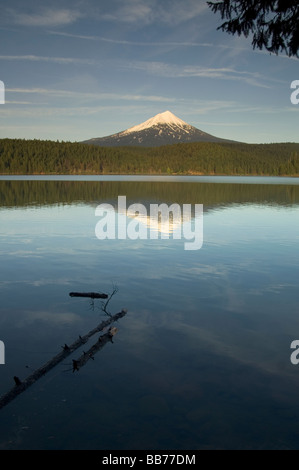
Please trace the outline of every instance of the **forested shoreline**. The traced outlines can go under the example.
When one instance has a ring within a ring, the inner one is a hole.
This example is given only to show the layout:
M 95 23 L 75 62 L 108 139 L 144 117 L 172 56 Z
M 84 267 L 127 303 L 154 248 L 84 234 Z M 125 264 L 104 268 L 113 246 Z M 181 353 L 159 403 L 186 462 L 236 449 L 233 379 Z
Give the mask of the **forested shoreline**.
M 264 144 L 214 143 L 185 143 L 151 148 L 143 147 L 102 147 L 79 143 L 51 141 L 16 139 L 0 139 L 0 175 L 13 174 L 141 174 L 157 175 L 162 174 L 187 175 L 254 175 L 277 176 L 299 176 L 299 144 L 295 143 Z

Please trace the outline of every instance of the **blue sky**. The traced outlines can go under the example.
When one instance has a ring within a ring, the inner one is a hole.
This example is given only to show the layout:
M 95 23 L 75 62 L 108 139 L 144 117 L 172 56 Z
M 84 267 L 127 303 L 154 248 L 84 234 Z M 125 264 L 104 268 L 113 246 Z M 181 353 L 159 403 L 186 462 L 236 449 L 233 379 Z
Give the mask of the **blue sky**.
M 2 3 L 0 22 L 0 79 L 5 83 L 6 103 L 0 106 L 0 137 L 76 141 L 109 135 L 141 123 L 158 113 L 169 110 L 188 123 L 217 136 L 251 143 L 284 142 L 298 142 L 299 106 L 291 103 L 291 82 L 299 79 L 299 59 L 278 56 L 262 51 L 253 51 L 250 39 L 231 36 L 216 30 L 221 21 L 220 17 L 212 13 L 205 1 L 199 0 L 53 0 L 11 0 Z

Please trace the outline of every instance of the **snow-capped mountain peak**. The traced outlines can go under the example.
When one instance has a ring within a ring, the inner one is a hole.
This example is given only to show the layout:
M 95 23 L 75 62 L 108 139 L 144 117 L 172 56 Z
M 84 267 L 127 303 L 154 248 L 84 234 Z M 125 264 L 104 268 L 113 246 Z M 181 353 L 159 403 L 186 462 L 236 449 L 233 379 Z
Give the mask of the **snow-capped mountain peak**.
M 155 116 L 140 124 L 117 133 L 106 137 L 94 138 L 84 142 L 92 145 L 109 146 L 144 146 L 148 147 L 191 142 L 224 142 L 226 141 L 206 133 L 182 120 L 169 111 L 166 111 Z
M 171 128 L 179 128 L 185 130 L 192 127 L 169 111 L 166 111 L 155 116 L 144 122 L 139 125 L 132 127 L 121 133 L 121 135 L 127 135 L 134 132 L 138 132 L 158 126 L 162 125 L 167 126 Z

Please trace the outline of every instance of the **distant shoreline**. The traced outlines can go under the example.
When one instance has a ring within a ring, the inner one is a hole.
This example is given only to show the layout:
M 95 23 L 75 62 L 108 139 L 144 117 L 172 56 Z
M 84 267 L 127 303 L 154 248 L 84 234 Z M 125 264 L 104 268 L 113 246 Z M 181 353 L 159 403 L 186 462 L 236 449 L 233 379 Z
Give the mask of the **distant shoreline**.
M 0 175 L 0 181 L 29 181 L 70 182 L 167 182 L 171 183 L 180 182 L 208 183 L 237 184 L 259 184 L 294 185 L 299 185 L 299 176 L 288 176 L 248 175 L 162 175 L 134 175 L 130 174 L 124 175 L 117 174 L 101 175 L 97 175 L 67 174 L 63 175 L 59 174 L 40 174 L 24 175 L 18 174 Z
M 279 179 L 288 178 L 292 178 L 294 179 L 299 178 L 299 174 L 283 174 L 279 175 L 267 174 L 211 174 L 194 173 L 190 174 L 178 173 L 171 174 L 165 173 L 154 173 L 144 174 L 138 173 L 134 174 L 130 173 L 108 173 L 104 174 L 90 173 L 34 173 L 30 174 L 22 173 L 0 173 L 0 178 L 5 177 L 21 177 L 35 178 L 42 177 L 54 177 L 62 178 L 67 177 L 71 178 L 90 177 L 98 178 L 103 177 L 125 177 L 158 178 L 186 178 L 199 177 L 207 179 L 212 178 L 220 178 L 224 177 L 231 178 L 281 178 Z
M 112 177 L 120 178 L 125 177 L 148 178 L 159 178 L 163 179 L 168 178 L 195 178 L 199 177 L 204 179 L 217 178 L 277 178 L 281 179 L 286 178 L 292 178 L 294 179 L 299 178 L 299 174 L 283 174 L 279 175 L 267 174 L 226 174 L 224 173 L 220 174 L 184 173 L 176 173 L 172 174 L 164 173 L 134 173 L 136 174 L 128 173 L 107 173 L 103 174 L 97 173 L 45 173 L 40 173 L 0 173 L 0 178 L 6 177 L 35 178 L 43 177 L 44 178 L 75 178 L 76 180 L 79 178 L 99 178 Z

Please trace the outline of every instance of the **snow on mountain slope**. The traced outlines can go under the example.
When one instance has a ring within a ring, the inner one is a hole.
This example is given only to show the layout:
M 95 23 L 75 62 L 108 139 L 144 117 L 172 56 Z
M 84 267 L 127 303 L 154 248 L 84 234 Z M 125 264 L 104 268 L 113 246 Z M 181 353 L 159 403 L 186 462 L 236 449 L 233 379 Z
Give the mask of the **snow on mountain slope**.
M 174 144 L 178 143 L 197 142 L 233 142 L 216 137 L 206 133 L 190 125 L 179 118 L 169 111 L 166 111 L 155 116 L 140 124 L 118 133 L 105 137 L 91 139 L 84 142 L 90 144 L 104 146 L 142 146 L 149 147 Z
M 161 125 L 165 125 L 169 127 L 174 130 L 177 128 L 181 129 L 186 132 L 187 129 L 191 129 L 192 127 L 169 111 L 165 112 L 157 115 L 144 122 L 141 124 L 128 129 L 120 133 L 120 135 L 126 135 L 134 132 L 138 132 L 154 127 Z

